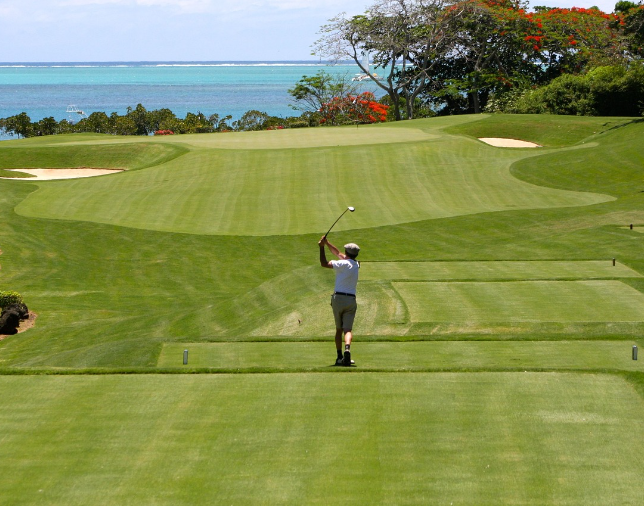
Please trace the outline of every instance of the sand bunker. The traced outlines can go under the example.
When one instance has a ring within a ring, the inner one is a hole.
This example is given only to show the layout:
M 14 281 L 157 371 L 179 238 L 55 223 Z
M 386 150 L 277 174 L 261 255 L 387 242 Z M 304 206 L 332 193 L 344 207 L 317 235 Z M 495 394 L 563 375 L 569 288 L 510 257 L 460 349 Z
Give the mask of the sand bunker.
M 503 138 L 479 138 L 479 140 L 493 146 L 498 147 L 506 147 L 525 148 L 529 148 L 542 147 L 539 145 L 531 142 L 513 139 Z
M 36 177 L 24 178 L 2 178 L 5 179 L 29 181 L 40 180 L 53 180 L 68 179 L 92 177 L 120 172 L 122 172 L 122 169 L 110 169 L 88 168 L 72 168 L 68 169 L 7 169 L 16 172 L 27 173 Z

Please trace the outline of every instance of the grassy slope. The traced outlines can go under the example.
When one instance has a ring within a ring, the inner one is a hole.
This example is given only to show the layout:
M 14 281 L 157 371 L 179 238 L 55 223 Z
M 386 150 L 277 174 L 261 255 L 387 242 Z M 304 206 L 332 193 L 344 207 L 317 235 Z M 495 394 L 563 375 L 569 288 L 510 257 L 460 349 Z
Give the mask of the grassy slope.
M 410 364 L 427 360 L 420 368 L 482 367 L 487 371 L 519 365 L 539 371 L 555 355 L 561 368 L 591 369 L 591 373 L 437 374 L 332 374 L 144 375 L 0 377 L 0 495 L 17 504 L 190 504 L 216 502 L 307 504 L 354 501 L 387 504 L 640 504 L 641 444 L 632 435 L 642 431 L 644 375 L 633 362 L 623 363 L 633 341 L 642 346 L 642 326 L 570 325 L 555 328 L 544 323 L 506 329 L 476 324 L 470 329 L 409 324 L 409 313 L 386 278 L 362 281 L 358 344 L 371 340 L 372 354 L 378 370 L 396 369 L 383 353 L 397 353 Z M 288 236 L 252 237 L 166 233 L 97 223 L 20 216 L 14 210 L 41 186 L 32 183 L 0 181 L 0 287 L 20 290 L 40 316 L 34 329 L 0 342 L 0 371 L 20 374 L 24 367 L 59 367 L 154 368 L 164 345 L 179 352 L 192 341 L 223 341 L 206 348 L 209 354 L 224 346 L 227 371 L 254 359 L 230 340 L 291 340 L 280 345 L 323 355 L 322 344 L 299 341 L 330 341 L 327 295 L 333 284 L 329 273 L 316 266 L 319 232 Z M 503 156 L 515 175 L 532 184 L 614 196 L 616 200 L 579 207 L 497 211 L 334 232 L 331 239 L 338 245 L 352 239 L 362 245 L 364 261 L 434 261 L 617 260 L 642 275 L 642 235 L 624 228 L 630 223 L 644 224 L 644 196 L 626 190 L 638 176 L 636 170 L 622 171 L 638 150 L 627 151 L 590 177 L 585 176 L 618 145 L 626 146 L 643 133 L 641 123 L 597 134 L 592 140 L 598 146 L 581 150 L 501 155 L 504 151 L 466 141 L 487 156 Z M 507 121 L 525 139 L 544 143 L 557 121 L 567 126 L 549 141 L 575 145 L 597 130 L 597 119 L 579 118 L 547 118 L 549 126 L 534 134 L 535 118 L 494 117 L 446 118 L 414 124 L 428 134 L 438 127 L 466 128 L 472 137 L 499 136 L 499 125 Z M 82 135 L 71 143 L 96 153 L 95 164 L 117 159 L 118 146 L 147 142 Z M 0 155 L 15 147 L 44 156 L 71 142 L 67 137 L 0 143 Z M 156 163 L 177 164 L 202 150 L 208 136 L 172 139 L 185 151 L 161 154 Z M 400 340 L 454 339 L 552 339 L 553 343 L 396 343 Z M 285 360 L 273 343 L 247 343 L 264 348 L 255 358 L 262 367 Z M 334 201 L 321 204 L 332 220 L 345 203 Z M 630 277 L 620 280 L 644 294 L 644 281 Z M 557 170 L 546 171 L 564 155 L 571 158 Z M 561 276 L 548 265 L 538 276 Z M 422 354 L 407 349 L 415 344 L 428 347 Z M 588 276 L 611 279 L 601 268 Z M 144 156 L 128 168 L 146 167 Z M 111 176 L 92 180 L 97 184 L 117 180 Z M 553 341 L 593 338 L 593 343 Z M 105 186 L 109 198 L 120 196 Z
M 39 316 L 37 328 L 0 344 L 0 366 L 153 366 L 163 341 L 234 340 L 276 335 L 325 340 L 329 333 L 325 301 L 332 282 L 328 274 L 315 266 L 318 234 L 266 237 L 210 236 L 153 232 L 100 224 L 23 217 L 12 211 L 38 188 L 30 183 L 0 181 L 0 203 L 3 220 L 0 224 L 3 285 L 21 291 Z M 617 258 L 626 265 L 644 274 L 644 263 L 640 259 L 642 235 L 620 228 L 630 222 L 644 223 L 643 196 L 635 193 L 603 204 L 575 208 L 494 212 L 343 232 L 334 232 L 332 239 L 339 244 L 353 239 L 363 247 L 363 260 L 590 260 Z M 431 334 L 434 338 L 451 334 L 445 327 L 409 326 L 406 309 L 389 285 L 377 282 L 363 284 L 362 335 L 384 336 Z M 592 160 L 641 132 L 642 125 L 636 124 L 602 134 Z M 643 330 L 638 323 L 626 326 L 576 328 L 591 337 L 639 334 Z M 506 337 L 566 332 L 566 327 L 530 325 L 512 330 Z M 109 159 L 115 146 L 100 138 L 96 151 Z M 109 200 L 120 196 L 102 185 L 116 177 L 89 180 L 105 190 Z M 549 185 L 559 186 L 568 173 L 550 174 Z M 472 327 L 457 332 L 462 338 L 479 333 Z M 625 280 L 633 288 L 644 291 L 642 280 Z M 499 118 L 491 116 L 469 124 L 482 126 Z M 359 211 L 343 222 L 348 228 L 359 217 Z M 440 127 L 466 119 L 439 119 Z M 587 183 L 580 169 L 576 181 L 580 187 Z M 137 174 L 151 174 L 153 186 L 155 174 L 150 168 Z M 515 172 L 531 159 L 514 164 Z M 600 183 L 594 182 L 594 191 L 603 192 Z M 623 164 L 614 164 L 612 171 L 619 171 Z M 588 166 L 587 160 L 579 160 L 578 166 Z M 427 122 L 418 122 L 419 126 L 428 129 Z M 607 178 L 607 191 L 614 187 Z M 51 147 L 56 153 L 61 142 Z M 577 165 L 568 164 L 571 173 Z M 310 205 L 312 216 L 317 206 Z

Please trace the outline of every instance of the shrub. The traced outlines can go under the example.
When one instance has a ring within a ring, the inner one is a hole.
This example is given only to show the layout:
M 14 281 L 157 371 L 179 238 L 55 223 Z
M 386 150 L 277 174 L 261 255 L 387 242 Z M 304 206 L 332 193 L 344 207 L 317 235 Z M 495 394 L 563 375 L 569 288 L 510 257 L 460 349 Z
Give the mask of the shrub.
M 288 123 L 288 128 L 306 128 L 310 126 L 308 122 L 309 121 L 300 120 L 302 121 L 293 121 Z
M 580 75 L 565 74 L 553 80 L 549 84 L 533 90 L 515 91 L 494 98 L 488 103 L 487 112 L 523 113 L 532 114 L 548 113 L 564 115 L 605 116 L 640 116 L 644 111 L 644 66 L 634 63 L 630 67 L 612 66 L 603 66 L 593 69 L 586 74 Z
M 13 291 L 0 291 L 0 309 L 4 308 L 12 304 L 24 303 L 22 296 L 18 293 Z

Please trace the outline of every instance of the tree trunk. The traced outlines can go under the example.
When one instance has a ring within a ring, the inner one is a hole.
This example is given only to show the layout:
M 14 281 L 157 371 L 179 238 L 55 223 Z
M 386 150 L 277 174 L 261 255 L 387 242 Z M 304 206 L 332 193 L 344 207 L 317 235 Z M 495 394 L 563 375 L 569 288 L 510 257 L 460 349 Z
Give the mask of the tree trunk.
M 479 99 L 478 92 L 479 91 L 475 90 L 472 92 L 470 92 L 471 102 L 474 114 L 479 114 L 480 112 L 480 104 Z

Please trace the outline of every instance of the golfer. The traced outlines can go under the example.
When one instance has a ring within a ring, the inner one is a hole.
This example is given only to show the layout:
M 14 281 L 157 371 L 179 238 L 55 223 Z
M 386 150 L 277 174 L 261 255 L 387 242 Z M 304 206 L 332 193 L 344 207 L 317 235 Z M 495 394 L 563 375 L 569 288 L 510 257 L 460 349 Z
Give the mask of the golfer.
M 331 303 L 336 326 L 335 341 L 337 352 L 336 365 L 351 366 L 351 358 L 350 347 L 353 335 L 352 329 L 357 307 L 356 296 L 356 290 L 358 279 L 359 263 L 355 260 L 360 250 L 359 246 L 353 243 L 344 245 L 345 253 L 342 253 L 323 236 L 319 242 L 320 254 L 320 263 L 322 267 L 334 269 L 336 275 L 335 282 L 335 288 Z M 325 244 L 339 260 L 326 261 Z M 342 350 L 342 336 L 344 332 L 344 354 Z

